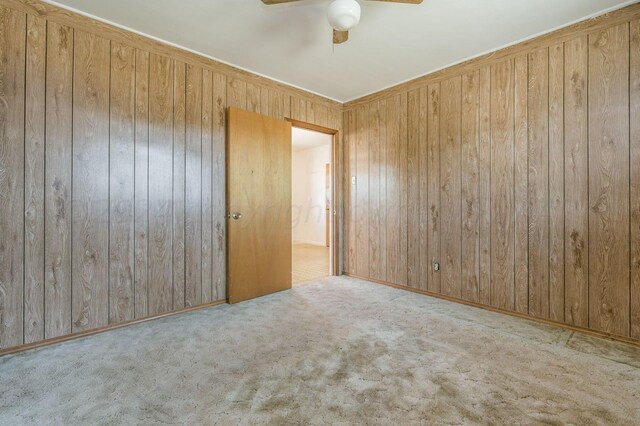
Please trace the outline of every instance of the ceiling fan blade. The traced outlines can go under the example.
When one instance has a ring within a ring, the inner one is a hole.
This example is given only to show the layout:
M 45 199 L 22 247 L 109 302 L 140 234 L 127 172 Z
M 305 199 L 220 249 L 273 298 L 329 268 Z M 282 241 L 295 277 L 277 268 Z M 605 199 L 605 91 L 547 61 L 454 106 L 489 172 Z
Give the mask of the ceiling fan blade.
M 341 31 L 333 30 L 333 43 L 336 44 L 340 44 L 345 42 L 348 40 L 348 36 L 349 32 L 347 31 Z
M 387 2 L 396 3 L 417 4 L 421 4 L 423 0 L 368 0 L 371 1 Z
M 272 5 L 277 4 L 295 2 L 300 1 L 302 0 L 262 0 L 262 2 L 266 5 Z

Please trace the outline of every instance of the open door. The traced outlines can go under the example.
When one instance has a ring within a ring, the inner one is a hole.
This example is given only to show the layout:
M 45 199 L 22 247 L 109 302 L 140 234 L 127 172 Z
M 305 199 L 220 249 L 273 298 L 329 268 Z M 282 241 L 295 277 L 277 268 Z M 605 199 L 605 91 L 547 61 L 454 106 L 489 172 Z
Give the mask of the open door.
M 328 162 L 325 167 L 325 223 L 326 243 L 326 247 L 330 247 L 331 221 L 331 203 L 330 199 L 331 189 L 331 166 Z
M 291 288 L 292 255 L 291 250 L 291 123 L 231 107 L 228 111 L 227 164 L 228 258 L 228 295 L 230 304 Z

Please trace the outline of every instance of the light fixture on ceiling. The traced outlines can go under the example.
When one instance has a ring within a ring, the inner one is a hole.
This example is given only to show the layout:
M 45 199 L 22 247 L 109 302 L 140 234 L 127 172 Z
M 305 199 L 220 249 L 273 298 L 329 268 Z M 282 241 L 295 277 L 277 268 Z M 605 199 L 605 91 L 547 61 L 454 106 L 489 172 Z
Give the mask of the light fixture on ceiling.
M 335 0 L 329 5 L 328 12 L 328 21 L 335 31 L 348 31 L 353 28 L 359 23 L 361 14 L 361 8 L 359 4 L 356 0 Z
M 340 44 L 346 42 L 349 36 L 349 30 L 353 29 L 359 23 L 361 14 L 361 8 L 359 2 L 355 0 L 333 0 L 328 9 L 328 20 L 333 30 L 333 37 L 332 39 L 334 44 Z M 424 0 L 368 0 L 373 1 L 393 3 L 420 4 Z M 275 5 L 283 3 L 289 3 L 301 1 L 302 0 L 260 0 L 267 5 Z

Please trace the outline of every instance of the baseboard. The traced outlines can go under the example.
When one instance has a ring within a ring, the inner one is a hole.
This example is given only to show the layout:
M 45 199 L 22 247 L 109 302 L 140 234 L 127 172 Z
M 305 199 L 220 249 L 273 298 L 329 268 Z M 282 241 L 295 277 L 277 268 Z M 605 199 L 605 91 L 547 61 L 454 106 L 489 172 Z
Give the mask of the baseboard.
M 361 276 L 343 271 L 342 275 L 348 276 L 366 281 L 420 294 L 489 311 L 503 314 L 543 324 L 557 327 L 571 331 L 632 345 L 640 348 L 640 341 L 633 339 L 571 325 L 551 320 L 538 318 L 515 312 L 447 296 L 425 290 L 405 286 L 389 282 Z M 133 320 L 85 331 L 48 339 L 28 344 L 20 345 L 0 350 L 0 356 L 31 350 L 63 342 L 90 336 L 104 332 L 142 323 L 198 310 L 217 306 L 228 303 L 226 299 L 205 304 Z
M 640 347 L 640 340 L 620 336 L 568 324 L 546 319 L 539 318 L 516 312 L 452 297 L 425 290 L 414 288 L 380 280 L 370 278 L 344 272 L 344 275 L 373 283 L 387 286 L 428 296 L 493 312 L 504 314 L 538 323 L 557 327 L 571 331 L 619 342 L 635 346 Z
M 132 320 L 116 324 L 109 325 L 89 330 L 47 339 L 32 343 L 20 345 L 0 350 L 0 356 L 11 354 L 43 347 L 59 343 L 86 337 L 101 333 L 150 321 L 198 310 L 217 306 L 228 303 L 227 299 L 211 302 L 206 304 L 184 308 L 177 310 L 160 314 Z

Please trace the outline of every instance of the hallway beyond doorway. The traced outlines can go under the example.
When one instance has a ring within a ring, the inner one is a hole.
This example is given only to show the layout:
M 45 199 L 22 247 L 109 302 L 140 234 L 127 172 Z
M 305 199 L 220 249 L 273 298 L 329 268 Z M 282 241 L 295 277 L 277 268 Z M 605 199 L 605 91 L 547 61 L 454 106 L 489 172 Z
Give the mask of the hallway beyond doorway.
M 330 254 L 330 248 L 321 246 L 303 243 L 294 243 L 292 246 L 292 284 L 295 285 L 303 283 L 330 275 L 330 266 L 329 262 Z

